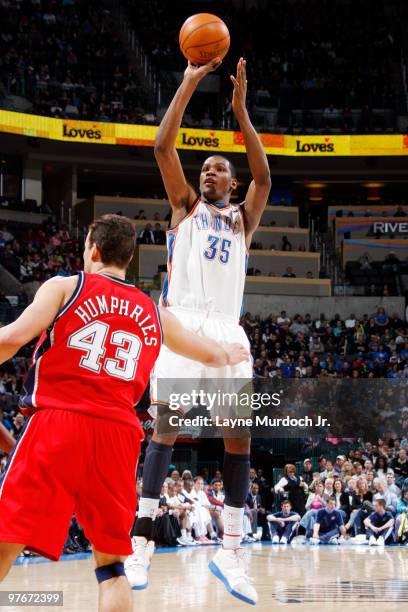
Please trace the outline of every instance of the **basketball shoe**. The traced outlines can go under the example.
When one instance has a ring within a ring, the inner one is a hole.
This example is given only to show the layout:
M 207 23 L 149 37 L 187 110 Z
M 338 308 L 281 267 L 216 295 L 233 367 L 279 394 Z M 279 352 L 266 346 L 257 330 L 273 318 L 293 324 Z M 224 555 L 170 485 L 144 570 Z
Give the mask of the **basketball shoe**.
M 145 538 L 140 536 L 132 537 L 133 554 L 128 557 L 124 563 L 125 573 L 130 585 L 133 590 L 144 590 L 148 585 L 148 573 L 152 556 L 155 548 L 154 541 L 149 541 Z
M 221 548 L 216 554 L 213 559 L 209 564 L 209 569 L 224 585 L 229 593 L 242 601 L 252 605 L 256 605 L 258 598 L 257 592 L 252 585 L 252 579 L 247 575 L 249 559 L 243 549 L 238 549 L 232 550 Z

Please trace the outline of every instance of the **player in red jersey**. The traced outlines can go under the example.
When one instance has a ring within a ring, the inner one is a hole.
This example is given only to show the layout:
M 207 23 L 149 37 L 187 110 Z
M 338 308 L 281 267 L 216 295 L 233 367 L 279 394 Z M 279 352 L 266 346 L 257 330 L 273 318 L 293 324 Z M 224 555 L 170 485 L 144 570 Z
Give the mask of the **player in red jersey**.
M 30 416 L 0 478 L 0 580 L 5 577 L 15 559 L 25 547 L 54 560 L 59 558 L 74 511 L 93 546 L 99 590 L 99 611 L 127 612 L 132 609 L 131 591 L 124 573 L 123 558 L 132 552 L 130 533 L 136 510 L 136 468 L 143 432 L 133 406 L 141 399 L 163 340 L 173 351 L 216 367 L 249 359 L 249 353 L 240 345 L 220 345 L 185 330 L 174 316 L 167 312 L 159 313 L 153 301 L 125 280 L 125 272 L 135 249 L 135 227 L 129 219 L 115 215 L 106 215 L 91 224 L 84 250 L 84 271 L 75 277 L 50 279 L 39 290 L 34 301 L 16 321 L 0 330 L 0 364 L 12 357 L 20 347 L 41 334 L 25 384 L 22 407 Z

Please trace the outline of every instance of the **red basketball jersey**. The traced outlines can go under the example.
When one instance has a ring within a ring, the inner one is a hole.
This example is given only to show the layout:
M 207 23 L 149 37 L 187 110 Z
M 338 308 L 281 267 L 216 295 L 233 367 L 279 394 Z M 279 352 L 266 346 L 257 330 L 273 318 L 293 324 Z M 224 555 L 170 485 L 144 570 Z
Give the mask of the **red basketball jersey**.
M 147 385 L 150 373 L 158 356 L 162 340 L 162 332 L 157 308 L 150 298 L 125 280 L 102 274 L 87 274 L 80 272 L 78 278 L 78 284 L 71 298 L 58 314 L 50 328 L 43 333 L 34 351 L 33 362 L 25 382 L 21 405 L 30 413 L 38 409 L 52 408 L 74 411 L 138 426 L 142 430 L 133 406 L 139 401 Z

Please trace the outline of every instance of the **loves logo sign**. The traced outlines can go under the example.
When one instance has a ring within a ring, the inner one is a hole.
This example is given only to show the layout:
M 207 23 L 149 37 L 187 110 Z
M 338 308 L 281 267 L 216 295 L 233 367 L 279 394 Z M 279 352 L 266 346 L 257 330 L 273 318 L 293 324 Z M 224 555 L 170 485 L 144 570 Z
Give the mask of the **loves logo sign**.
M 85 127 L 81 127 L 71 126 L 65 123 L 63 125 L 63 137 L 66 137 L 81 140 L 101 140 L 102 136 L 102 132 L 99 126 L 93 124 L 91 128 Z
M 209 132 L 209 136 L 201 135 L 190 135 L 186 132 L 184 130 L 181 135 L 181 144 L 190 146 L 196 148 L 218 148 L 220 143 L 219 144 L 219 139 L 214 132 Z
M 297 139 L 296 142 L 296 149 L 295 149 L 297 153 L 331 153 L 335 152 L 334 142 L 332 142 L 330 137 L 323 137 L 323 143 L 320 139 L 320 141 L 309 142 L 305 139 Z

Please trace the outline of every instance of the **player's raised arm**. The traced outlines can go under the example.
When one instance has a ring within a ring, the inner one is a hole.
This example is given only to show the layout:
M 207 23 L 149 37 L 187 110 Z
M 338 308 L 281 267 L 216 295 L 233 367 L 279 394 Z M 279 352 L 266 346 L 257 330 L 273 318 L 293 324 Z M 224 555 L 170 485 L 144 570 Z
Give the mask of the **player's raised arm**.
M 194 203 L 196 196 L 194 189 L 187 183 L 175 145 L 177 136 L 185 110 L 200 80 L 209 73 L 217 69 L 221 62 L 217 57 L 206 65 L 198 67 L 189 63 L 184 74 L 184 78 L 162 120 L 156 136 L 154 151 L 172 209 L 184 209 L 188 211 Z
M 246 77 L 246 61 L 241 57 L 237 65 L 237 73 L 235 77 L 231 75 L 231 80 L 234 86 L 232 104 L 233 110 L 243 135 L 245 144 L 248 161 L 253 179 L 248 190 L 245 200 L 245 215 L 247 242 L 249 242 L 252 234 L 258 226 L 267 201 L 271 186 L 270 172 L 267 157 L 260 139 L 250 120 L 246 105 L 247 82 Z
M 27 307 L 16 321 L 0 329 L 0 364 L 13 357 L 19 349 L 33 339 L 37 337 L 50 326 L 58 312 L 62 306 L 70 286 L 74 287 L 73 282 L 73 276 L 69 279 L 58 277 L 54 277 L 44 283 L 39 289 L 33 302 Z
M 222 367 L 226 365 L 234 365 L 244 361 L 248 360 L 250 356 L 248 350 L 242 345 L 237 343 L 231 344 L 220 344 L 213 340 L 198 335 L 185 329 L 181 324 L 178 319 L 165 308 L 159 308 L 163 332 L 163 340 L 165 345 L 174 352 L 195 361 L 199 361 L 207 366 L 214 367 Z

